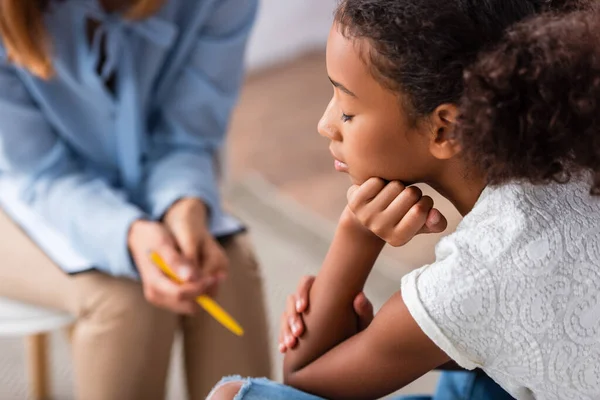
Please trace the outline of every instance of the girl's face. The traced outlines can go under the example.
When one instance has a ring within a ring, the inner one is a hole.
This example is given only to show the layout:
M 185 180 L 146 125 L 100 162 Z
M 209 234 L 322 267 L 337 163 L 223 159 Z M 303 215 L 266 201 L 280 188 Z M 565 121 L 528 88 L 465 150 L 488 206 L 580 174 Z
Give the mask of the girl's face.
M 319 123 L 318 130 L 320 134 L 330 140 L 330 150 L 335 161 L 335 166 L 338 171 L 348 173 L 354 184 L 361 184 L 371 177 L 377 177 L 387 180 L 399 180 L 406 184 L 428 181 L 434 174 L 435 169 L 439 167 L 439 160 L 433 157 L 430 151 L 432 137 L 431 128 L 427 123 L 412 123 L 408 113 L 398 95 L 381 85 L 372 75 L 367 64 L 369 45 L 365 40 L 349 40 L 340 33 L 338 27 L 335 23 L 329 35 L 326 57 L 328 74 L 334 88 L 333 96 Z

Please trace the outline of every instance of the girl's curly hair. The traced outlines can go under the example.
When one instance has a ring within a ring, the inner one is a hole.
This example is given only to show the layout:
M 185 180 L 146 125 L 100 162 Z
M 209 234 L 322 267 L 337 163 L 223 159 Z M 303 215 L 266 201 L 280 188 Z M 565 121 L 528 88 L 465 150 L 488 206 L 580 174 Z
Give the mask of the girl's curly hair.
M 498 43 L 507 29 L 514 24 L 537 14 L 551 10 L 563 11 L 583 8 L 595 0 L 376 0 L 341 0 L 335 14 L 335 20 L 340 25 L 342 34 L 351 39 L 366 39 L 372 45 L 367 59 L 374 77 L 391 90 L 403 93 L 415 117 L 429 114 L 442 103 L 458 102 L 463 90 L 463 70 L 475 61 L 479 53 Z
M 486 173 L 490 183 L 499 183 L 514 179 L 526 179 L 532 182 L 565 181 L 576 171 L 591 169 L 597 173 L 591 192 L 600 193 L 600 168 L 599 109 L 600 81 L 598 67 L 600 52 L 597 35 L 595 0 L 343 0 L 334 15 L 342 33 L 349 39 L 365 39 L 370 43 L 369 52 L 365 54 L 373 76 L 389 89 L 399 93 L 415 120 L 432 112 L 440 105 L 446 103 L 461 104 L 463 116 L 458 132 L 467 158 Z
M 466 158 L 487 174 L 489 183 L 496 184 L 515 179 L 524 179 L 534 183 L 544 183 L 549 181 L 566 182 L 574 174 L 592 170 L 595 175 L 591 190 L 592 194 L 600 195 L 600 14 L 593 11 L 578 11 L 565 15 L 545 14 L 518 24 L 509 30 L 501 44 L 480 56 L 477 62 L 465 72 L 465 90 L 460 102 L 461 116 L 458 133 Z

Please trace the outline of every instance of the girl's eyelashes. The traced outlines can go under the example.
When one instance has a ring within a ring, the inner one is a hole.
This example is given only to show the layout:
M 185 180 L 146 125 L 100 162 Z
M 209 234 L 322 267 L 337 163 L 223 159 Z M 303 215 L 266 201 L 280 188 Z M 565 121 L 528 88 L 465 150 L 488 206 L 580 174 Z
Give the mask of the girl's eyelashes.
M 351 121 L 354 116 L 345 114 L 346 113 L 342 113 L 342 117 L 341 118 L 343 122 L 347 122 Z

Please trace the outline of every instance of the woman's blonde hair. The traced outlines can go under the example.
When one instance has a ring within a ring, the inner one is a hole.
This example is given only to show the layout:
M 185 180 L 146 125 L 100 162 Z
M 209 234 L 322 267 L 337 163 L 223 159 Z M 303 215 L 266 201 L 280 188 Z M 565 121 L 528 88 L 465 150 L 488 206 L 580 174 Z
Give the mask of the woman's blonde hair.
M 52 0 L 0 0 L 0 35 L 10 61 L 27 69 L 33 74 L 42 78 L 47 79 L 51 77 L 54 71 L 52 66 L 51 43 L 48 33 L 44 25 L 43 13 Z M 130 5 L 125 14 L 128 19 L 142 19 L 156 13 L 165 0 L 130 0 Z

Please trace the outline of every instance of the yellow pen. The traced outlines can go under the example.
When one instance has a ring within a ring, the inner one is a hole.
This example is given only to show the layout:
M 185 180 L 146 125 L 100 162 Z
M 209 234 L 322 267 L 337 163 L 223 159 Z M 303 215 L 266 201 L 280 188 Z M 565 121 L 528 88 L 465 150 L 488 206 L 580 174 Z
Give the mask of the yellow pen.
M 200 295 L 196 300 L 199 305 L 221 324 L 237 336 L 243 336 L 244 332 L 243 328 L 224 310 L 212 299 L 205 295 Z M 152 252 L 149 257 L 155 265 L 167 276 L 174 281 L 178 283 L 182 283 L 181 281 L 157 252 Z

